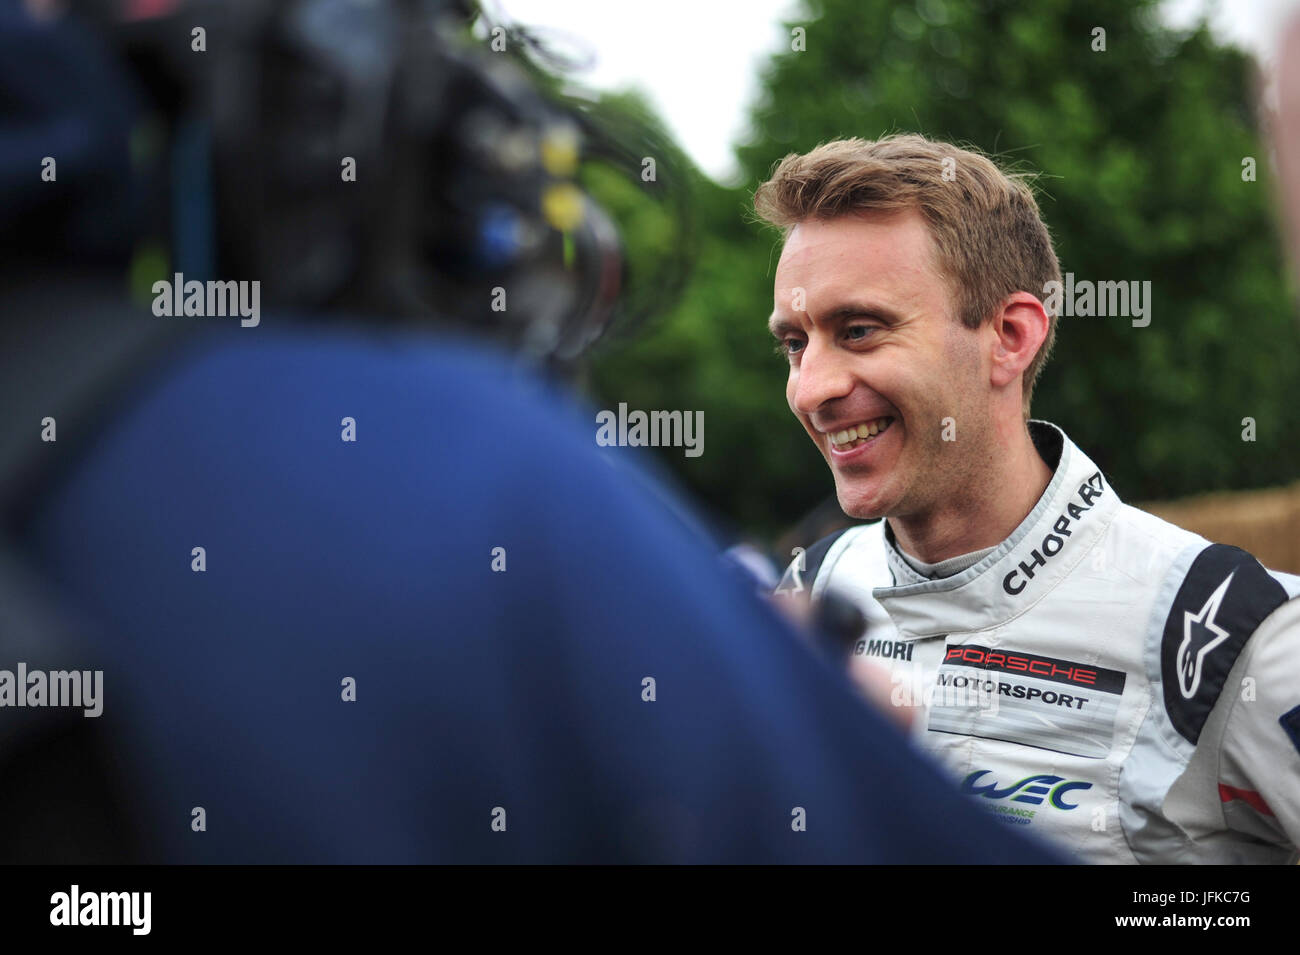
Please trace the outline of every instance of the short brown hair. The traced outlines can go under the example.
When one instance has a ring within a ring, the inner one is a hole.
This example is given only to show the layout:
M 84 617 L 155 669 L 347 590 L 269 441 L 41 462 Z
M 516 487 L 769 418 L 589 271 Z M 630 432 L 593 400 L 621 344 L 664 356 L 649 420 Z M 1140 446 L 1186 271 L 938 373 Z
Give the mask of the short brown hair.
M 804 155 L 788 154 L 756 192 L 753 203 L 759 216 L 787 233 L 804 219 L 831 219 L 861 211 L 899 211 L 916 208 L 928 224 L 937 249 L 939 270 L 951 283 L 960 320 L 971 329 L 986 323 L 1009 294 L 1025 290 L 1043 301 L 1050 281 L 1060 282 L 1060 268 L 1047 227 L 1042 220 L 1033 194 L 1021 174 L 1006 172 L 983 154 L 912 134 L 894 134 L 874 141 L 852 138 L 824 143 Z M 1023 392 L 1026 417 L 1035 384 L 1054 342 L 1056 317 L 1049 308 L 1047 337 L 1024 373 Z

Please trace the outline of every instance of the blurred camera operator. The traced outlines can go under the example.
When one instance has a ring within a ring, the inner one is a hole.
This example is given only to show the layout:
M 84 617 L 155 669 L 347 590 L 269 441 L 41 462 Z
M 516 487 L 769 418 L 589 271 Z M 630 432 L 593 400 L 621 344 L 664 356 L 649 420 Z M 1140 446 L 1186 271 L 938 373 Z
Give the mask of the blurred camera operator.
M 969 805 L 774 614 L 733 577 L 673 505 L 600 455 L 587 417 L 525 364 L 571 363 L 600 333 L 614 305 L 618 248 L 604 214 L 575 186 L 576 122 L 549 106 L 505 60 L 466 43 L 469 10 L 457 4 L 300 0 L 282 3 L 75 5 L 68 15 L 0 2 L 0 200 L 4 218 L 3 466 L 5 658 L 0 665 L 103 671 L 102 716 L 40 710 L 40 721 L 0 738 L 8 804 L 0 815 L 8 861 L 323 862 L 1057 862 Z M 516 358 L 473 339 L 511 342 Z

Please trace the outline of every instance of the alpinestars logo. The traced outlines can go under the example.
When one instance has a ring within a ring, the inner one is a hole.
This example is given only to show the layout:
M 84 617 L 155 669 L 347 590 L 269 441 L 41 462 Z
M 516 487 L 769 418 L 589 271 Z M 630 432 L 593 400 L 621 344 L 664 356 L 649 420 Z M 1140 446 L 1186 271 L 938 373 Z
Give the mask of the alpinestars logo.
M 1196 614 L 1184 610 L 1184 636 L 1177 653 L 1180 691 L 1184 699 L 1192 699 L 1200 686 L 1204 657 L 1229 637 L 1229 633 L 1217 624 L 1215 617 L 1234 576 L 1235 570 L 1215 590 Z

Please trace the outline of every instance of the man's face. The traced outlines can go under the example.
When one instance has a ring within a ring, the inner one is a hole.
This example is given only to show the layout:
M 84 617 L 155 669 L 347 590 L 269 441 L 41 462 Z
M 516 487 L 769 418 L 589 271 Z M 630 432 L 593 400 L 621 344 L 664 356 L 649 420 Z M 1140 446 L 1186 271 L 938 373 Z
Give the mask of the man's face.
M 965 496 L 963 484 L 981 470 L 980 455 L 987 455 L 991 411 L 989 373 L 980 343 L 982 330 L 968 330 L 957 319 L 947 282 L 937 273 L 930 233 L 918 211 L 803 221 L 788 236 L 776 273 L 772 330 L 790 360 L 787 401 L 831 467 L 841 508 L 858 518 L 922 516 Z

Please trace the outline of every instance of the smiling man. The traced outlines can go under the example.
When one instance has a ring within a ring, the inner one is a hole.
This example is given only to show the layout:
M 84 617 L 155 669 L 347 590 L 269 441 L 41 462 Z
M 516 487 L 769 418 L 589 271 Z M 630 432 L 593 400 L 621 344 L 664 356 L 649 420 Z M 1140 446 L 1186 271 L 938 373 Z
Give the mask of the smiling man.
M 785 590 L 799 577 L 816 599 L 830 587 L 860 604 L 869 626 L 854 651 L 890 668 L 894 705 L 914 707 L 916 740 L 955 770 L 963 790 L 1009 823 L 1029 826 L 1097 862 L 1294 862 L 1300 830 L 1300 578 L 1266 570 L 1245 551 L 1213 543 L 1121 503 L 1101 470 L 1053 424 L 1028 419 L 1033 387 L 1052 347 L 1056 318 L 1045 305 L 1049 283 L 1060 281 L 1060 268 L 1031 190 L 983 156 L 913 134 L 874 141 L 842 140 L 784 159 L 754 197 L 758 214 L 785 232 L 769 326 L 789 361 L 788 404 L 830 466 L 841 507 L 852 517 L 877 520 L 817 542 L 788 569 Z

